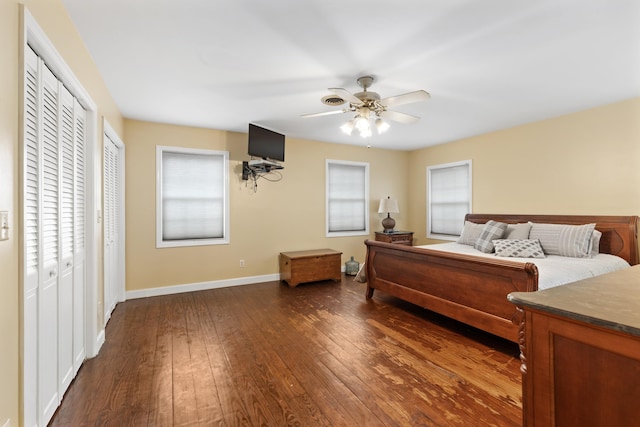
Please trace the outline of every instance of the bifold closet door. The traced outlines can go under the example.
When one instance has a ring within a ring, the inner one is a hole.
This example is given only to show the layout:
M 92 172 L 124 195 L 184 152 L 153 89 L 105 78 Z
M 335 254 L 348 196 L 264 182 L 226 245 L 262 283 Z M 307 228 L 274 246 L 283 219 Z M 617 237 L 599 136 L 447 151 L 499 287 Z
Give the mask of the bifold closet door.
M 59 224 L 60 236 L 58 311 L 58 351 L 59 393 L 61 398 L 79 369 L 78 358 L 84 358 L 84 203 L 84 110 L 67 89 L 61 85 L 59 117 L 59 136 L 60 220 Z
M 86 350 L 85 339 L 86 335 L 85 322 L 85 288 L 86 284 L 85 275 L 86 268 L 85 239 L 86 211 L 85 207 L 86 197 L 86 113 L 83 107 L 74 98 L 74 211 L 73 260 L 73 363 L 74 378 L 86 357 Z
M 42 265 L 38 296 L 38 371 L 39 409 L 44 419 L 50 419 L 58 405 L 60 400 L 58 376 L 58 340 L 59 240 L 59 204 L 58 135 L 58 80 L 46 66 L 40 66 L 42 88 L 41 121 L 41 156 L 40 171 L 42 187 L 40 197 L 41 202 L 40 213 L 41 223 L 40 230 L 41 234 L 40 255 Z
M 118 252 L 119 248 L 120 212 L 120 192 L 119 188 L 120 176 L 120 151 L 114 142 L 105 135 L 104 156 L 104 266 L 105 322 L 109 317 L 118 301 L 119 277 L 119 259 Z
M 26 50 L 23 175 L 23 337 L 24 364 L 23 369 L 24 425 L 46 425 L 53 415 L 79 367 L 78 358 L 84 359 L 84 233 L 85 216 L 84 175 L 84 109 L 37 55 L 30 49 Z
M 30 48 L 25 51 L 24 102 L 23 173 L 23 244 L 22 248 L 23 260 L 23 294 L 22 298 L 23 316 L 23 384 L 24 426 L 35 426 L 39 418 L 40 409 L 38 403 L 38 319 L 39 307 L 38 294 L 41 265 L 40 232 L 40 188 L 40 109 L 39 58 Z

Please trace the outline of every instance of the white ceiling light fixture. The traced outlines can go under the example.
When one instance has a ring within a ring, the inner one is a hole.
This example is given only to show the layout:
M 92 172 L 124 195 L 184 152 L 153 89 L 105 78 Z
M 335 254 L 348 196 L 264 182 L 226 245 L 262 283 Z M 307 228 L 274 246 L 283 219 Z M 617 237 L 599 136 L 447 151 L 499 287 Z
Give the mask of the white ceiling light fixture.
M 390 128 L 389 122 L 382 119 L 390 120 L 406 124 L 413 123 L 419 120 L 419 117 L 387 109 L 389 107 L 428 100 L 430 96 L 428 92 L 420 90 L 382 99 L 378 93 L 367 90 L 375 80 L 373 76 L 362 76 L 357 79 L 358 85 L 362 87 L 364 91 L 353 94 L 342 88 L 329 88 L 333 95 L 326 96 L 321 99 L 324 104 L 333 106 L 342 104 L 339 100 L 349 103 L 349 107 L 344 109 L 303 115 L 302 117 L 312 117 L 351 112 L 356 116 L 339 127 L 345 134 L 351 135 L 354 129 L 357 129 L 361 137 L 366 138 L 372 136 L 372 127 L 371 120 L 373 119 L 378 134 L 382 134 Z

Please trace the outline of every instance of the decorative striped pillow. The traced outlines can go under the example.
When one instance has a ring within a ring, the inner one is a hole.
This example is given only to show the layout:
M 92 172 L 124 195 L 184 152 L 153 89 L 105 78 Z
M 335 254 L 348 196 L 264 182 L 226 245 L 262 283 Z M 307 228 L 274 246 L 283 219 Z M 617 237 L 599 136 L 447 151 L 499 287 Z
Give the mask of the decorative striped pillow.
M 590 252 L 591 237 L 595 227 L 595 223 L 580 225 L 546 224 L 532 223 L 532 226 L 529 235 L 529 239 L 538 239 L 545 254 L 581 258 L 590 257 Z

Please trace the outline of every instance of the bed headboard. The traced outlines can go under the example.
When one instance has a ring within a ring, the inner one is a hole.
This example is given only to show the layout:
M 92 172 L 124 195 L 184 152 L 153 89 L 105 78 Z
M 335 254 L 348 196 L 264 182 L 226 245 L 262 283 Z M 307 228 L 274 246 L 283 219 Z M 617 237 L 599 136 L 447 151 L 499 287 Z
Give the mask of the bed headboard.
M 603 233 L 600 242 L 600 252 L 616 255 L 628 261 L 632 265 L 640 264 L 638 242 L 638 216 L 593 216 L 571 215 L 529 215 L 507 214 L 467 214 L 464 220 L 476 223 L 484 223 L 490 220 L 508 223 L 517 223 L 528 222 L 564 224 L 577 225 L 595 223 L 595 228 Z

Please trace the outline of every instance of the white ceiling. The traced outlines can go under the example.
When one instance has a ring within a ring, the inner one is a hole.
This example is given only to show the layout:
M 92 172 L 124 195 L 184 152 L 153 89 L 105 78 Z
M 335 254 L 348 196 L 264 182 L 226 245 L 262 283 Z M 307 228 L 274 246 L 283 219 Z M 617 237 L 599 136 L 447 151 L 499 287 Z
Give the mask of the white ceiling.
M 270 0 L 62 0 L 123 114 L 126 118 L 245 132 L 250 121 L 296 138 L 406 150 L 438 144 L 640 96 L 640 1 L 632 0 Z M 398 106 L 395 110 L 422 117 L 418 124 L 393 124 L 389 132 L 363 140 L 359 135 L 346 136 L 337 128 L 352 116 L 343 114 L 301 119 L 300 115 L 341 108 L 325 106 L 319 100 L 333 87 L 342 87 L 354 93 L 361 90 L 355 78 L 368 73 L 377 79 L 370 89 L 386 97 L 424 88 L 433 97 L 427 102 Z

